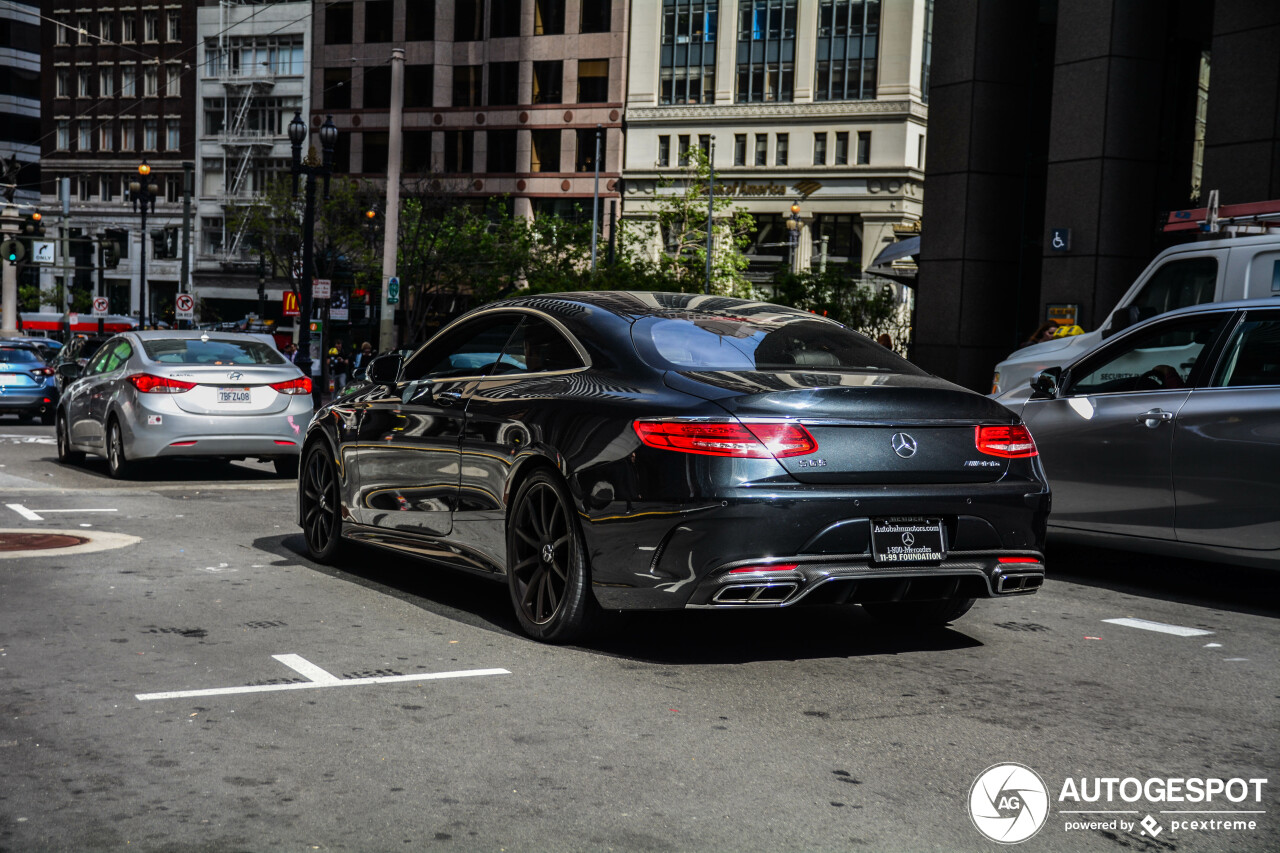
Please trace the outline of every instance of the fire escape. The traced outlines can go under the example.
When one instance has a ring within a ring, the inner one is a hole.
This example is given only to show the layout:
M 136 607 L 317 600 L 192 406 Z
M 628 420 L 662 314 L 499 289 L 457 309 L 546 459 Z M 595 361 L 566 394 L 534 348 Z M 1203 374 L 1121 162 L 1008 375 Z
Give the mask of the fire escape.
M 269 157 L 277 134 L 270 124 L 262 100 L 275 88 L 275 74 L 268 64 L 264 63 L 245 67 L 225 67 L 220 81 L 224 88 L 227 119 L 219 140 L 224 152 L 224 189 L 221 200 L 225 209 L 236 204 L 258 204 L 253 192 L 250 174 L 254 166 Z M 224 266 L 248 263 L 240 254 L 248 220 L 244 217 L 231 240 L 226 242 Z

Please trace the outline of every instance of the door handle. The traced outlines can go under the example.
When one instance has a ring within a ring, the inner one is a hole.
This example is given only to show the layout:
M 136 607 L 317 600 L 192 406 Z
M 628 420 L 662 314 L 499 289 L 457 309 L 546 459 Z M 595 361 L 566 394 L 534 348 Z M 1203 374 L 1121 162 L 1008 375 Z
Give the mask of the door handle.
M 462 393 L 459 391 L 443 391 L 434 395 L 433 400 L 439 405 L 446 407 L 451 407 L 460 404 L 462 400 Z
M 1154 409 L 1137 416 L 1136 421 L 1152 429 L 1158 428 L 1161 423 L 1172 421 L 1174 417 L 1173 413 L 1164 411 L 1160 409 Z

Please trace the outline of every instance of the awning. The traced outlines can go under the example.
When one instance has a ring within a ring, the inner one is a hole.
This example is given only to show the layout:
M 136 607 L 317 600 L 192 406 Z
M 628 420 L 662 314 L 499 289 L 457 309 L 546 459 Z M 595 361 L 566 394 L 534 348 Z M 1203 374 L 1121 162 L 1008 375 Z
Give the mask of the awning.
M 916 235 L 893 243 L 879 253 L 867 270 L 868 273 L 885 277 L 904 283 L 913 284 L 916 277 L 916 267 L 914 261 L 920 250 L 920 236 Z

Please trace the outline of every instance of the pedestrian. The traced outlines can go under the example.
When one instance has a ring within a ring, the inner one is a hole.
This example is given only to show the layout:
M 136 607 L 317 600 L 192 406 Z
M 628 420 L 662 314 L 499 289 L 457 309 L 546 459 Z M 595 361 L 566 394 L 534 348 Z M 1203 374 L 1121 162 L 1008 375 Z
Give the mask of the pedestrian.
M 361 344 L 360 350 L 356 355 L 352 361 L 351 370 L 367 370 L 369 363 L 375 358 L 375 353 L 371 342 L 366 341 Z
M 333 380 L 335 389 L 339 392 L 347 385 L 351 364 L 343 350 L 342 340 L 337 340 L 330 351 L 330 375 Z
M 296 363 L 297 353 L 297 345 L 291 342 L 286 344 L 282 352 L 286 359 L 291 363 Z
M 893 349 L 893 344 L 891 336 L 887 333 L 882 333 L 877 337 L 877 342 L 881 345 L 891 350 Z
M 1040 325 L 1030 337 L 1018 347 L 1021 348 L 1029 346 L 1049 340 L 1053 338 L 1055 332 L 1058 328 L 1058 324 L 1051 321 L 1046 321 Z

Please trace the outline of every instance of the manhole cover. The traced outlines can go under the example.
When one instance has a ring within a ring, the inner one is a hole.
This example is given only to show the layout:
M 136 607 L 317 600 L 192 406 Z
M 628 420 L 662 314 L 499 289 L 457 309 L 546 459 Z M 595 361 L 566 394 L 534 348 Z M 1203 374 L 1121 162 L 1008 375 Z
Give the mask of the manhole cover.
M 87 537 L 53 533 L 40 533 L 6 532 L 0 531 L 0 552 L 7 551 L 20 551 L 45 550 L 71 547 L 81 545 L 90 541 Z

